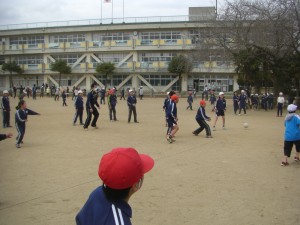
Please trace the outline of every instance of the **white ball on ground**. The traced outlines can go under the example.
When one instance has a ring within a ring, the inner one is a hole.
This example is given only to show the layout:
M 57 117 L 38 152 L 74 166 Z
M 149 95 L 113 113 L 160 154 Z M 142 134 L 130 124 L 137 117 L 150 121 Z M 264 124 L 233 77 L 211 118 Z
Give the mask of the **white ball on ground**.
M 248 128 L 248 123 L 245 123 L 243 124 L 244 128 Z

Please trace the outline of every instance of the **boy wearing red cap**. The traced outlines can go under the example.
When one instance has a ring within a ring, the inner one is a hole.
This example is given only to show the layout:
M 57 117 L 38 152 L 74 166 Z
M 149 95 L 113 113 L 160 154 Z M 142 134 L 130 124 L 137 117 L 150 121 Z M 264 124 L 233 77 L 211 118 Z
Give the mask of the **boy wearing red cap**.
M 151 170 L 154 165 L 154 160 L 150 157 L 148 155 L 140 154 L 133 148 L 116 148 L 102 157 L 99 166 L 98 174 L 103 182 L 103 185 L 97 188 L 92 192 L 87 201 L 76 217 L 76 225 L 110 225 L 114 224 L 125 225 L 131 225 L 130 219 L 132 215 L 132 211 L 128 202 L 131 196 L 141 188 L 144 180 L 144 174 Z
M 200 133 L 205 129 L 206 133 L 206 137 L 208 138 L 212 138 L 211 133 L 210 127 L 209 126 L 206 122 L 206 120 L 209 121 L 211 120 L 211 118 L 207 116 L 205 112 L 206 102 L 203 100 L 200 101 L 200 106 L 198 110 L 195 118 L 200 127 L 194 131 L 192 133 L 196 136 Z
M 170 105 L 168 106 L 166 116 L 167 118 L 168 128 L 166 137 L 168 142 L 171 143 L 176 140 L 174 138 L 175 133 L 179 130 L 179 128 L 177 124 L 178 119 L 177 114 L 177 108 L 176 104 L 177 104 L 179 100 L 178 96 L 174 94 L 171 97 Z

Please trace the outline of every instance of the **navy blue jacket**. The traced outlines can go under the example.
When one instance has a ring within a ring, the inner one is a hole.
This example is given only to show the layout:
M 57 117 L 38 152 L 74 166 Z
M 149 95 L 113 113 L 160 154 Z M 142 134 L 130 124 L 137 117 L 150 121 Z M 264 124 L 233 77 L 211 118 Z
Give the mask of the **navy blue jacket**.
M 167 108 L 167 112 L 166 114 L 167 118 L 172 118 L 176 119 L 177 117 L 177 108 L 176 103 L 171 100 L 169 106 Z
M 187 101 L 188 103 L 192 103 L 193 102 L 193 98 L 190 94 L 187 99 Z
M 217 111 L 227 110 L 226 109 L 226 101 L 223 99 L 219 98 L 216 103 L 216 107 Z
M 240 106 L 241 107 L 245 107 L 246 105 L 247 95 L 241 94 L 239 98 Z
M 108 200 L 105 195 L 103 190 L 103 186 L 100 186 L 93 191 L 89 197 L 87 201 L 76 217 L 76 225 L 117 225 L 115 224 L 124 225 L 131 225 L 130 219 L 132 216 L 132 212 L 131 208 L 128 203 L 122 200 L 113 203 Z
M 21 110 L 23 109 L 18 109 L 15 114 L 15 122 L 18 126 L 22 126 L 25 127 L 25 123 L 27 119 L 28 115 L 38 115 L 38 113 L 26 108 L 27 109 Z
M 8 111 L 10 111 L 10 107 L 9 98 L 7 97 L 2 97 L 2 103 L 1 103 L 3 110 Z
M 94 91 L 90 91 L 87 96 L 86 107 L 87 109 L 94 108 L 95 106 L 95 105 L 99 107 L 99 105 L 95 98 L 94 93 L 95 95 Z
M 80 96 L 79 95 L 76 99 L 74 104 L 76 109 L 81 108 L 85 107 L 83 105 L 83 98 Z
M 114 93 L 113 95 L 109 95 L 108 100 L 108 105 L 115 106 L 116 106 L 117 102 L 117 97 Z
M 195 119 L 198 120 L 208 120 L 211 118 L 207 116 L 205 112 L 205 108 L 201 106 L 200 106 L 197 112 Z
M 127 101 L 127 105 L 130 107 L 136 104 L 137 102 L 136 98 L 133 94 L 133 96 L 128 96 Z
M 5 140 L 7 138 L 6 134 L 0 134 L 0 141 Z
M 238 105 L 238 103 L 239 99 L 237 95 L 234 95 L 233 98 L 233 103 L 234 105 Z
M 168 97 L 164 100 L 163 109 L 166 111 L 168 107 L 169 103 L 170 104 L 169 100 L 170 102 L 170 98 Z

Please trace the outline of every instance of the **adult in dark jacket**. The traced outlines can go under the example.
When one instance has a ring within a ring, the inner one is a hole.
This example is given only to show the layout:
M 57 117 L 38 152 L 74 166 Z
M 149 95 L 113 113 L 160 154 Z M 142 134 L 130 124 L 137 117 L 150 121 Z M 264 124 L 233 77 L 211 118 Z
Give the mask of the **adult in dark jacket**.
M 91 124 L 91 126 L 97 129 L 98 128 L 96 124 L 99 116 L 99 113 L 95 106 L 96 105 L 100 110 L 100 107 L 95 97 L 96 93 L 97 94 L 95 86 L 95 84 L 92 84 L 91 86 L 91 90 L 88 94 L 87 97 L 86 106 L 87 118 L 83 127 L 85 129 L 83 130 L 88 130 L 88 126 Z M 94 117 L 91 123 L 92 115 L 94 116 Z

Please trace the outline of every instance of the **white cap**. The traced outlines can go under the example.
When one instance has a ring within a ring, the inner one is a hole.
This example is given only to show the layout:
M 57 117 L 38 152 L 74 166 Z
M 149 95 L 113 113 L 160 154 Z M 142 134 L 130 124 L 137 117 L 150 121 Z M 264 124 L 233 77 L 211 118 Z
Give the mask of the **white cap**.
M 165 93 L 168 95 L 169 95 L 170 92 Z
M 9 93 L 6 89 L 5 91 L 4 89 L 3 94 L 8 94 Z
M 224 92 L 220 92 L 219 95 L 219 96 L 224 95 Z
M 80 89 L 78 92 L 78 94 L 82 94 L 83 93 Z
M 241 90 L 241 92 L 246 92 L 243 90 Z
M 297 109 L 297 105 L 291 104 L 289 106 L 288 104 L 287 111 L 290 112 L 295 112 Z
M 27 94 L 26 90 L 23 90 L 23 93 Z
M 282 96 L 284 94 L 281 92 L 279 92 L 279 95 Z
M 130 88 L 129 92 L 133 92 L 132 88 L 131 90 Z

